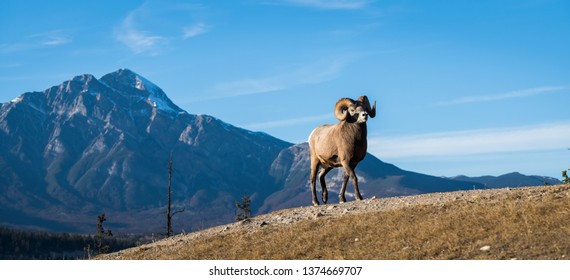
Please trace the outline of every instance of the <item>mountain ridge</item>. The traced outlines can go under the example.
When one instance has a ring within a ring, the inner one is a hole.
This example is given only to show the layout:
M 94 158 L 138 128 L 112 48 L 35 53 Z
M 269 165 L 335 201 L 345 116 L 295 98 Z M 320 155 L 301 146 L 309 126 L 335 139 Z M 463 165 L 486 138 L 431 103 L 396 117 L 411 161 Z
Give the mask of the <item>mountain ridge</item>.
M 490 176 L 492 175 L 469 177 L 470 176 L 460 175 L 448 178 L 448 179 L 472 182 L 481 183 L 487 188 L 517 187 L 532 185 L 539 185 L 543 184 L 552 185 L 561 184 L 562 182 L 555 178 L 543 176 L 535 175 L 525 175 L 518 172 L 512 172 L 496 176 Z

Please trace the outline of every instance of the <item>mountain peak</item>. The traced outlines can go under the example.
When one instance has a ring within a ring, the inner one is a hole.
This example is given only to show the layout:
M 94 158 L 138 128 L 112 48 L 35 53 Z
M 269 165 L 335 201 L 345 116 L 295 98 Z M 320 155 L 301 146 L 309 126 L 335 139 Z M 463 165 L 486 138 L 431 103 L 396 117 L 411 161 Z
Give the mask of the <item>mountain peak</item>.
M 127 68 L 121 68 L 117 70 L 117 71 L 106 74 L 109 75 L 124 77 L 131 77 L 139 75 L 135 72 Z
M 145 78 L 131 70 L 126 68 L 124 69 L 120 69 L 114 72 L 105 75 L 100 79 L 109 85 L 113 85 L 115 87 L 120 85 L 121 89 L 135 88 L 142 91 L 162 91 L 159 87 Z
M 124 68 L 105 75 L 99 80 L 104 84 L 120 92 L 130 95 L 143 95 L 151 106 L 164 111 L 175 113 L 185 112 L 172 102 L 162 90 L 156 85 L 142 76 L 129 69 Z
M 72 80 L 72 81 L 83 82 L 85 83 L 90 81 L 96 79 L 93 75 L 89 74 L 82 74 L 84 75 L 79 75 L 74 77 Z

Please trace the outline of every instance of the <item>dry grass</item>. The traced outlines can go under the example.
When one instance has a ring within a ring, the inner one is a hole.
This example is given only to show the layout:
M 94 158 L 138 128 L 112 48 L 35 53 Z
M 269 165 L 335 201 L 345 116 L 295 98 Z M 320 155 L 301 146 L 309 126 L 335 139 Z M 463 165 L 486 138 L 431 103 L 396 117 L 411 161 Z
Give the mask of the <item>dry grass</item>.
M 423 259 L 570 259 L 570 195 L 567 187 L 527 196 L 518 192 L 497 201 L 470 201 L 460 200 L 438 204 L 410 206 L 395 210 L 329 217 L 302 221 L 291 226 L 283 225 L 263 228 L 255 231 L 240 231 L 207 236 L 193 240 L 189 243 L 149 254 L 149 249 L 136 250 L 126 258 L 179 259 Z M 489 250 L 480 250 L 485 246 L 490 246 Z

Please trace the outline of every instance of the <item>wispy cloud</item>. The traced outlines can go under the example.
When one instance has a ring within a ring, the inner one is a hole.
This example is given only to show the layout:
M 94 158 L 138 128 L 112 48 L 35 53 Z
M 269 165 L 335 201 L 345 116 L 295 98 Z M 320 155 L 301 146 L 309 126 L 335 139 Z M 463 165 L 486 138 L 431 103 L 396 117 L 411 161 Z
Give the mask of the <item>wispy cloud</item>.
M 268 77 L 252 78 L 248 78 L 225 83 L 216 86 L 211 90 L 216 93 L 210 98 L 218 98 L 256 94 L 278 91 L 298 86 L 312 84 L 318 84 L 332 80 L 338 76 L 342 71 L 354 58 L 354 56 L 347 56 L 343 57 L 337 57 L 333 59 L 323 59 L 299 66 L 286 67 L 286 70 Z
M 69 34 L 62 30 L 52 30 L 50 31 L 33 34 L 27 36 L 20 41 L 11 43 L 0 44 L 0 53 L 12 53 L 38 49 L 51 47 L 55 47 L 64 45 L 68 44 L 72 42 L 72 38 Z
M 184 28 L 182 37 L 183 39 L 187 39 L 195 37 L 204 34 L 208 32 L 208 27 L 203 23 L 197 23 L 197 24 L 187 27 Z
M 56 30 L 48 32 L 31 35 L 30 38 L 34 41 L 35 41 L 41 45 L 46 46 L 58 46 L 67 44 L 71 42 L 72 40 L 71 36 L 67 34 L 60 30 Z
M 385 159 L 425 158 L 442 157 L 458 157 L 471 155 L 505 153 L 527 151 L 541 151 L 557 149 L 566 150 L 570 142 L 570 122 L 560 122 L 529 126 L 458 131 L 400 136 L 377 136 L 369 138 L 369 151 Z
M 558 92 L 569 89 L 569 87 L 565 86 L 546 86 L 544 87 L 539 87 L 521 90 L 498 94 L 492 95 L 468 96 L 446 101 L 437 102 L 435 105 L 439 106 L 443 106 L 464 104 L 477 103 L 497 101 L 502 100 L 519 98 L 551 93 Z
M 142 54 L 154 56 L 163 54 L 174 47 L 183 40 L 187 40 L 203 34 L 209 32 L 209 27 L 203 22 L 191 23 L 192 19 L 192 13 L 202 6 L 174 4 L 168 5 L 160 3 L 148 2 L 133 10 L 123 19 L 120 25 L 116 28 L 114 33 L 115 39 L 125 45 L 135 54 Z
M 222 97 L 237 96 L 254 94 L 261 93 L 272 92 L 284 89 L 285 87 L 281 77 L 275 76 L 277 77 L 271 77 L 255 79 L 254 78 L 244 79 L 239 80 L 226 83 L 218 85 L 214 87 L 214 91 L 220 93 L 213 97 Z
M 285 0 L 284 2 L 291 5 L 307 7 L 320 9 L 331 10 L 354 10 L 366 8 L 373 1 L 367 0 Z
M 115 38 L 130 49 L 136 54 L 143 54 L 156 55 L 160 54 L 161 50 L 168 45 L 169 41 L 166 37 L 151 34 L 150 32 L 140 30 L 136 27 L 135 18 L 140 8 L 129 13 L 115 33 Z
M 300 124 L 304 124 L 309 122 L 313 122 L 320 121 L 332 118 L 332 114 L 328 114 L 295 118 L 272 121 L 263 122 L 247 124 L 241 126 L 250 130 L 256 130 L 272 128 L 281 127 L 291 126 Z

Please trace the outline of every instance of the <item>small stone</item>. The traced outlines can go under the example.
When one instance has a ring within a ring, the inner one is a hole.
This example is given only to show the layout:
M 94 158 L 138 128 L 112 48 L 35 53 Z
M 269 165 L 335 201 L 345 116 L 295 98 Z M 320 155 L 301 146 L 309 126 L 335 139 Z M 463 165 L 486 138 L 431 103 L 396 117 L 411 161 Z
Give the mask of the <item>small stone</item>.
M 355 238 L 355 240 L 353 241 L 358 242 L 359 240 L 359 238 Z
M 337 207 L 335 205 L 331 205 L 327 207 L 327 210 L 332 210 Z
M 321 212 L 317 212 L 314 216 L 316 218 L 323 216 L 324 216 Z
M 260 223 L 260 227 L 266 226 L 269 224 L 265 221 L 263 221 Z
M 491 248 L 491 246 L 487 245 L 482 247 L 478 250 L 485 252 L 489 251 Z

